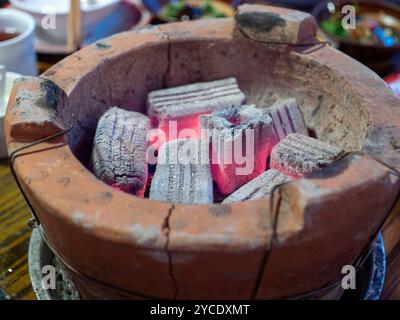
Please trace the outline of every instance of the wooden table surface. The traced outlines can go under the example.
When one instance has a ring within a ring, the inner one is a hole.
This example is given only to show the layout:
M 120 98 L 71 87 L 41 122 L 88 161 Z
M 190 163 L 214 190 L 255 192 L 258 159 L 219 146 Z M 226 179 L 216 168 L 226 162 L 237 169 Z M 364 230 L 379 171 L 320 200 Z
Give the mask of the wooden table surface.
M 31 231 L 28 222 L 31 216 L 29 209 L 18 188 L 9 169 L 7 160 L 1 160 L 0 163 L 0 291 L 0 297 L 11 299 L 26 299 L 31 300 L 36 298 L 31 286 L 28 269 L 28 248 Z

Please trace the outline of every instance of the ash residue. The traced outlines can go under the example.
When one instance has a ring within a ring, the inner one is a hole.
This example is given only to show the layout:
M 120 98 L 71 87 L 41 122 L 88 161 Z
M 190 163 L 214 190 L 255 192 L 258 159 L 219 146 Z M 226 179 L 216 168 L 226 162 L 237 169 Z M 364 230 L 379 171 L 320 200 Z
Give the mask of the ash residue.
M 43 99 L 38 100 L 36 104 L 39 107 L 44 107 L 49 108 L 55 110 L 57 110 L 59 101 L 61 94 L 61 90 L 56 84 L 49 80 L 45 79 L 43 79 L 43 80 L 40 84 L 40 88 L 41 92 L 43 95 Z
M 286 21 L 277 14 L 270 12 L 243 12 L 245 13 L 240 13 L 235 16 L 235 20 L 239 27 L 245 29 L 249 29 L 254 32 L 267 33 L 276 27 L 280 27 L 284 28 L 286 25 Z

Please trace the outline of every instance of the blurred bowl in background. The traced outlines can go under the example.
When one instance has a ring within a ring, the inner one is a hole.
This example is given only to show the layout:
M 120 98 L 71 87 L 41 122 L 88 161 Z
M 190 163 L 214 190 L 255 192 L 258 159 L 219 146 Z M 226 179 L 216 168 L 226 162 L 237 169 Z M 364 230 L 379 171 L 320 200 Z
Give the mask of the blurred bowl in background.
M 266 0 L 267 3 L 270 4 L 286 6 L 296 8 L 311 8 L 321 2 L 321 0 Z
M 187 6 L 184 10 L 182 10 L 183 15 L 187 15 L 183 19 L 171 17 L 166 14 L 166 10 L 169 5 L 178 4 L 181 2 L 178 0 L 174 1 L 164 0 L 143 0 L 144 5 L 156 18 L 152 23 L 160 23 L 171 22 L 179 20 L 189 19 L 198 19 L 199 17 L 194 18 L 190 18 L 188 11 L 192 11 L 193 8 L 196 15 L 201 15 L 198 9 L 209 3 L 214 11 L 220 13 L 225 17 L 229 17 L 234 15 L 234 6 L 240 3 L 236 0 L 232 0 L 232 2 L 217 0 L 208 1 L 206 0 L 190 0 L 184 1 Z M 200 17 L 204 19 L 204 16 Z
M 41 32 L 45 32 L 47 36 L 59 41 L 62 40 L 66 40 L 67 30 L 67 22 L 70 0 L 10 0 L 10 2 L 14 8 L 30 14 L 34 17 L 37 27 L 41 29 Z M 83 29 L 83 36 L 88 35 L 97 24 L 109 15 L 117 8 L 121 0 L 81 0 L 82 21 Z M 55 28 L 51 27 L 49 15 L 55 17 Z
M 340 50 L 351 56 L 362 63 L 366 65 L 380 75 L 383 76 L 387 74 L 395 60 L 399 59 L 400 45 L 396 44 L 391 46 L 386 46 L 380 43 L 374 43 L 368 44 L 353 40 L 328 32 L 322 28 L 322 23 L 332 16 L 328 8 L 328 4 L 334 4 L 337 12 L 341 12 L 343 5 L 351 5 L 356 3 L 359 9 L 358 15 L 363 13 L 374 14 L 383 13 L 400 20 L 400 7 L 394 4 L 378 0 L 359 0 L 355 1 L 347 0 L 331 0 L 318 4 L 313 10 L 313 15 L 317 22 L 324 36 L 335 46 Z

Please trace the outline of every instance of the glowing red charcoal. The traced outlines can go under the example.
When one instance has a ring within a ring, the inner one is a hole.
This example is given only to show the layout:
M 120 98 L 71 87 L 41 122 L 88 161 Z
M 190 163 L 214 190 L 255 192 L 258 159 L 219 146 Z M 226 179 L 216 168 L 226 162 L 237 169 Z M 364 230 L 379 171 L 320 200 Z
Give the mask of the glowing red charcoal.
M 190 137 L 194 138 L 199 136 L 198 123 L 198 115 L 210 113 L 214 111 L 228 107 L 240 106 L 246 98 L 239 88 L 235 78 L 228 78 L 226 79 L 186 85 L 150 92 L 148 96 L 148 102 L 149 114 L 154 124 L 158 125 L 158 128 L 164 130 L 167 140 L 171 140 L 185 137 L 179 134 L 185 129 L 194 129 Z
M 200 122 L 203 127 L 208 129 L 210 141 L 211 159 L 211 168 L 214 180 L 221 194 L 230 194 L 244 184 L 253 179 L 266 170 L 267 157 L 270 155 L 272 147 L 272 131 L 271 118 L 264 112 L 260 109 L 253 106 L 244 106 L 215 111 L 212 115 L 200 116 Z
M 168 118 L 162 118 L 159 124 L 159 129 L 165 132 L 167 141 L 176 139 L 189 137 L 190 138 L 197 138 L 201 135 L 199 134 L 198 117 L 202 114 L 198 113 L 196 114 L 188 115 L 180 117 Z

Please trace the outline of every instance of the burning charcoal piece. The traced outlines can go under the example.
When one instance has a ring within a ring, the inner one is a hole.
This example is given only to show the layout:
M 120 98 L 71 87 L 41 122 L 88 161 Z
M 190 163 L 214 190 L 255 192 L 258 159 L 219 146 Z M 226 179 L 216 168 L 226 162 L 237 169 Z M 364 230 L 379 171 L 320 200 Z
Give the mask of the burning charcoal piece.
M 94 174 L 101 180 L 117 189 L 142 197 L 144 194 L 148 177 L 148 167 L 146 157 L 146 152 L 148 147 L 147 134 L 150 126 L 150 122 L 149 118 L 142 114 L 121 109 L 117 107 L 113 107 L 104 113 L 99 120 L 94 140 L 92 155 L 92 169 Z
M 274 188 L 286 183 L 292 181 L 293 179 L 285 175 L 274 169 L 270 169 L 265 172 L 249 182 L 237 190 L 224 200 L 222 203 L 232 203 L 244 201 L 249 200 L 254 200 L 259 199 L 271 193 L 274 189 Z
M 317 139 L 297 134 L 290 134 L 277 145 L 276 145 L 272 151 L 270 164 L 272 168 L 277 170 L 284 174 L 296 179 L 296 178 L 300 178 L 311 173 L 312 171 L 320 169 L 328 165 L 341 155 L 343 151 L 338 147 L 327 143 Z
M 308 131 L 305 125 L 303 117 L 295 99 L 292 98 L 279 101 L 271 106 L 267 108 L 262 108 L 269 114 L 272 119 L 273 123 L 273 128 L 274 134 L 276 138 L 275 143 L 276 144 L 283 139 L 289 134 L 293 133 L 297 133 L 308 136 Z
M 225 109 L 214 112 L 212 115 L 205 115 L 201 116 L 200 122 L 204 128 L 208 128 L 208 133 L 211 143 L 211 167 L 213 178 L 218 188 L 219 192 L 225 195 L 230 194 L 238 188 L 256 177 L 266 170 L 267 159 L 271 152 L 273 139 L 272 122 L 271 117 L 261 109 L 247 105 L 245 106 Z
M 209 145 L 197 139 L 177 139 L 163 144 L 160 149 L 156 171 L 152 181 L 150 192 L 150 199 L 174 203 L 193 204 L 208 204 L 213 203 L 213 185 L 209 162 Z
M 243 104 L 245 96 L 239 88 L 235 78 L 228 78 L 221 80 L 192 84 L 150 92 L 148 96 L 148 102 L 149 114 L 153 124 L 158 124 L 158 127 L 166 133 L 167 140 L 172 140 L 178 138 L 179 132 L 184 129 L 193 129 L 198 136 L 198 116 L 201 114 L 206 114 L 223 108 L 239 106 Z M 176 128 L 172 125 L 169 129 L 171 121 L 176 121 Z

